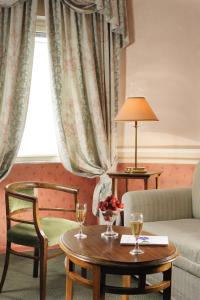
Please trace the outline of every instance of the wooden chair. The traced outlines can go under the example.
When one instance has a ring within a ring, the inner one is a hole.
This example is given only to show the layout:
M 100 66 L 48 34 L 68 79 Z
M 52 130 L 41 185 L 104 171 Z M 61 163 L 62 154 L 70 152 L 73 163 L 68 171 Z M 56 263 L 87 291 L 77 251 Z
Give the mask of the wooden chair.
M 77 222 L 74 221 L 56 217 L 46 217 L 40 218 L 39 213 L 40 210 L 46 211 L 67 212 L 75 212 L 76 205 L 77 201 L 78 189 L 71 188 L 54 184 L 34 182 L 18 182 L 7 185 L 5 189 L 6 212 L 7 226 L 7 243 L 4 267 L 0 284 L 0 293 L 2 290 L 8 269 L 10 253 L 12 254 L 33 259 L 34 262 L 33 267 L 33 277 L 38 277 L 38 267 L 40 263 L 40 300 L 44 300 L 46 296 L 46 286 L 47 264 L 47 260 L 63 253 L 61 251 L 48 255 L 48 247 L 57 245 L 59 241 L 60 235 L 69 230 L 78 226 Z M 38 197 L 39 189 L 45 189 L 63 192 L 68 194 L 72 194 L 73 205 L 73 209 L 55 208 L 39 208 L 38 203 Z M 34 248 L 34 254 L 32 255 L 28 253 L 20 252 L 12 249 L 12 244 L 15 244 L 32 247 Z M 27 218 L 24 217 L 26 212 L 31 212 L 31 217 Z

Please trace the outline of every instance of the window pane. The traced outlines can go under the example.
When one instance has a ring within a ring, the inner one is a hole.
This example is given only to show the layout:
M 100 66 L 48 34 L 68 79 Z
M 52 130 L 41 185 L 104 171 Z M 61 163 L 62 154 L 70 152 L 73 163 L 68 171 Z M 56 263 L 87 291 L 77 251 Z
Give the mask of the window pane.
M 58 154 L 56 140 L 54 120 L 52 103 L 51 96 L 50 71 L 49 61 L 48 56 L 48 50 L 47 41 L 46 37 L 38 37 L 38 35 L 35 39 L 35 46 L 32 77 L 28 112 L 26 122 L 25 129 L 22 140 L 20 148 L 18 153 L 18 157 L 23 156 L 57 156 Z

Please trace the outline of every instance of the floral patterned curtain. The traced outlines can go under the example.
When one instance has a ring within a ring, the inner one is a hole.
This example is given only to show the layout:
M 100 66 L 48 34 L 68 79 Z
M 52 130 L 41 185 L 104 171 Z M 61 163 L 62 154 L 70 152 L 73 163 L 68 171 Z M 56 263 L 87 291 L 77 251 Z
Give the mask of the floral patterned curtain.
M 67 5 L 76 12 L 81 13 L 89 14 L 98 12 L 104 16 L 104 21 L 110 24 L 111 28 L 111 32 L 112 31 L 116 34 L 117 34 L 121 35 L 121 39 L 122 43 L 123 46 L 127 46 L 129 42 L 128 25 L 127 15 L 126 0 L 71 0 L 61 0 Z
M 0 6 L 6 7 L 10 7 L 18 2 L 19 2 L 19 0 L 0 0 Z M 26 0 L 22 0 L 20 1 L 25 1 Z
M 0 179 L 5 177 L 12 165 L 17 153 L 22 137 L 25 121 L 28 103 L 31 75 L 33 55 L 34 45 L 35 27 L 37 4 L 37 0 L 12 0 L 8 1 L 0 0 Z
M 50 49 L 54 90 L 55 94 L 54 103 L 56 114 L 56 120 L 58 127 L 58 142 L 60 157 L 65 168 L 80 176 L 95 177 L 100 176 L 100 182 L 97 186 L 94 195 L 93 212 L 96 213 L 97 202 L 108 193 L 111 193 L 111 182 L 105 174 L 114 162 L 115 152 L 115 131 L 114 116 L 117 114 L 118 104 L 119 69 L 120 49 L 128 43 L 126 16 L 126 1 L 122 0 L 109 1 L 105 0 L 45 0 L 45 11 L 47 22 L 47 27 Z

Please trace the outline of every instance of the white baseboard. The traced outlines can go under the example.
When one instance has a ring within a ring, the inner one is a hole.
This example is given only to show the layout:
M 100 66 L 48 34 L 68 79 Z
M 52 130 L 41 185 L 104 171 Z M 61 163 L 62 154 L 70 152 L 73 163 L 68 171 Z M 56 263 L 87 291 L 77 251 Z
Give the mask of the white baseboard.
M 195 147 L 185 146 L 184 147 L 168 146 L 160 147 L 162 146 L 154 146 L 150 147 L 138 147 L 138 163 L 163 163 L 186 164 L 196 164 L 200 159 L 200 146 Z M 16 159 L 16 163 L 53 163 L 60 162 L 59 156 L 34 156 L 30 157 L 19 157 Z M 118 145 L 117 149 L 118 163 L 134 163 L 134 148 L 130 146 L 123 147 Z
M 22 157 L 17 157 L 16 159 L 16 163 L 56 163 L 60 162 L 60 158 L 57 156 L 22 156 L 24 157 L 20 156 Z
M 196 164 L 199 160 L 200 162 L 200 148 L 199 146 L 195 147 L 186 146 L 182 147 L 178 146 L 179 147 L 173 146 L 174 147 L 168 146 L 163 146 L 165 147 L 158 146 L 154 146 L 152 147 L 139 147 L 138 150 L 138 162 L 141 163 L 165 163 L 188 164 Z M 118 146 L 117 150 L 118 158 L 118 162 L 125 163 L 127 163 L 134 162 L 134 148 L 132 147 L 124 147 Z

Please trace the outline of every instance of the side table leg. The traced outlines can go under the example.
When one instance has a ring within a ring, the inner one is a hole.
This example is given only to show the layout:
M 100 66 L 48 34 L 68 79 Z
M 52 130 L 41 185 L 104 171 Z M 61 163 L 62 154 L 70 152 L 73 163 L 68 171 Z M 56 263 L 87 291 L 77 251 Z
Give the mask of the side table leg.
M 116 183 L 117 179 L 113 178 L 112 179 L 112 194 L 116 196 L 117 196 L 117 184 Z
M 129 179 L 125 178 L 125 182 L 126 188 L 125 186 L 125 191 L 128 192 L 128 180 Z
M 163 280 L 164 280 L 170 281 L 170 286 L 167 288 L 163 290 L 163 300 L 170 300 L 171 298 L 171 281 L 172 269 L 172 265 L 171 268 L 164 272 L 163 273 Z
M 147 190 L 148 188 L 148 178 L 144 178 L 144 190 Z
M 159 176 L 158 174 L 155 178 L 156 188 L 157 190 L 159 187 Z

